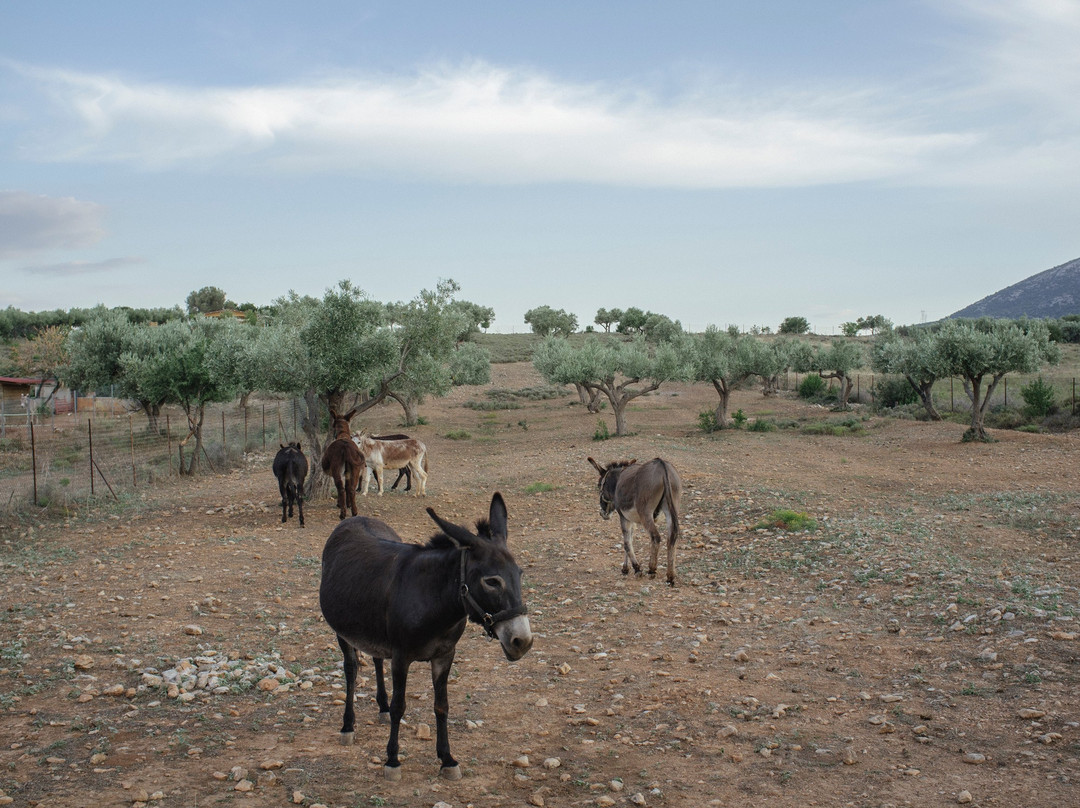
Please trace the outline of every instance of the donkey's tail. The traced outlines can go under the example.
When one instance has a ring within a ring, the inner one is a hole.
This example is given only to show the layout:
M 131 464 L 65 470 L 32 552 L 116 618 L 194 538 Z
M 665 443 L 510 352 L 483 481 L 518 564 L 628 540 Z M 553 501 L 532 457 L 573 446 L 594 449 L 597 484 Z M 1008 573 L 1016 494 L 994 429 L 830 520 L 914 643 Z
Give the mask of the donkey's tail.
M 664 497 L 667 502 L 671 525 L 670 535 L 673 543 L 677 540 L 680 530 L 676 503 L 674 502 L 667 461 L 662 461 L 662 465 L 664 480 Z

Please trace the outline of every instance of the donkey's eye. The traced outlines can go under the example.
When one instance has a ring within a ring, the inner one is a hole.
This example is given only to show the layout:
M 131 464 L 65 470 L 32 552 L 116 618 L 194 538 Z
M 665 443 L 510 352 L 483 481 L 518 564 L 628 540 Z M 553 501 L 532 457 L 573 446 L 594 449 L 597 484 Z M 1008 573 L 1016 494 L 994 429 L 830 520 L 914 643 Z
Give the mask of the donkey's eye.
M 486 589 L 494 591 L 500 591 L 505 588 L 505 584 L 502 578 L 498 576 L 490 576 L 482 579 L 482 583 Z

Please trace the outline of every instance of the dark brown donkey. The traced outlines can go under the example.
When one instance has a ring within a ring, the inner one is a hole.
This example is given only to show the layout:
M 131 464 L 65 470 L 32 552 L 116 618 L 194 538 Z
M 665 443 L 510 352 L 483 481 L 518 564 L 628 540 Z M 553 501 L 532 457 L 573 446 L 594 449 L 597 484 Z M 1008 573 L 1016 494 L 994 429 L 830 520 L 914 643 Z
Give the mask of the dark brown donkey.
M 429 507 L 426 511 L 442 530 L 425 545 L 406 543 L 384 522 L 364 516 L 343 520 L 330 535 L 323 550 L 320 607 L 328 625 L 335 632 L 343 654 L 346 689 L 341 743 L 352 744 L 355 727 L 354 698 L 360 650 L 374 657 L 377 702 L 381 719 L 389 718 L 390 730 L 384 774 L 389 780 L 400 780 L 399 727 L 405 710 L 407 674 L 413 661 L 430 661 L 437 733 L 436 746 L 443 778 L 458 779 L 462 775 L 449 747 L 447 682 L 458 642 L 470 620 L 483 626 L 489 636 L 498 640 L 508 661 L 517 661 L 530 649 L 533 639 L 521 593 L 521 573 L 507 545 L 507 511 L 500 493 L 493 494 L 487 519 L 477 521 L 477 534 L 442 519 Z M 391 660 L 392 698 L 387 702 L 382 660 Z
M 282 511 L 282 523 L 292 516 L 295 503 L 299 512 L 299 524 L 304 527 L 303 497 L 304 493 L 304 483 L 308 473 L 308 462 L 299 442 L 291 442 L 287 444 L 279 444 L 281 448 L 275 457 L 272 468 L 279 483 Z
M 355 493 L 360 480 L 365 471 L 364 458 L 351 437 L 350 421 L 356 412 L 356 408 L 341 416 L 331 407 L 330 414 L 332 419 L 331 432 L 336 437 L 324 450 L 321 460 L 321 467 L 323 472 L 333 477 L 337 492 L 337 502 L 340 520 L 346 518 L 346 505 L 350 509 L 353 516 L 357 515 Z
M 647 530 L 651 538 L 651 552 L 648 572 L 652 577 L 656 575 L 661 537 L 655 522 L 657 515 L 663 511 L 667 521 L 667 582 L 674 587 L 675 581 L 675 546 L 679 531 L 678 513 L 681 496 L 681 481 L 673 466 L 668 462 L 659 458 L 639 465 L 636 460 L 611 462 L 606 468 L 589 456 L 587 461 L 600 473 L 599 484 L 601 517 L 608 520 L 613 511 L 619 513 L 625 554 L 622 572 L 627 575 L 631 564 L 636 574 L 642 572 L 633 549 L 633 525 L 640 524 Z

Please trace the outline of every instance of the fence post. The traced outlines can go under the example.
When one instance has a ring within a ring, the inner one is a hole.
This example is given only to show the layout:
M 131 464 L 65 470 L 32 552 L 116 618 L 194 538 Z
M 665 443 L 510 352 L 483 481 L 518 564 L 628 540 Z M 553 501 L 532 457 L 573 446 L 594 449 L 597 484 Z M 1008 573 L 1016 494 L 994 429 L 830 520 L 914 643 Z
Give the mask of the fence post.
M 950 377 L 950 411 L 955 412 L 954 399 L 953 381 L 954 381 L 952 377 Z
M 225 411 L 223 406 L 221 413 L 222 434 L 223 454 L 224 462 L 227 462 L 226 428 L 225 423 Z
M 1004 402 L 1004 406 L 1007 407 L 1007 377 L 1004 377 L 1003 380 Z
M 171 478 L 172 472 L 171 438 L 171 427 L 169 414 L 166 414 L 166 427 L 168 451 L 168 457 L 170 476 Z
M 249 408 L 245 404 L 244 411 L 244 434 L 243 453 L 246 454 L 248 450 L 248 414 Z
M 36 452 L 35 435 L 32 424 L 31 425 L 30 433 L 31 439 L 32 469 L 33 469 L 33 504 L 38 507 L 37 479 L 36 468 Z
M 262 414 L 262 447 L 264 453 L 266 450 L 266 406 L 264 401 L 261 408 Z
M 133 482 L 133 488 L 137 488 L 137 478 L 134 447 L 132 415 L 129 412 L 129 435 L 130 447 L 131 463 Z
M 93 448 L 92 425 L 92 419 L 88 418 L 88 430 L 89 452 L 89 468 L 90 478 L 91 496 L 94 496 L 95 492 L 94 483 L 94 467 Z

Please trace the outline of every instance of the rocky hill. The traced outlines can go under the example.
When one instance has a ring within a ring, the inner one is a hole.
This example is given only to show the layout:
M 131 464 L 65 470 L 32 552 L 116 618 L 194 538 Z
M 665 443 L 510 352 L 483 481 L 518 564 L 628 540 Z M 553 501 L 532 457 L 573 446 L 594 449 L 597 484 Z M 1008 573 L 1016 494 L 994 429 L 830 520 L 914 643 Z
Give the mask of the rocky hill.
M 1039 273 L 982 299 L 952 314 L 950 318 L 976 318 L 985 316 L 995 318 L 1016 318 L 1024 316 L 1035 318 L 1056 318 L 1070 314 L 1080 314 L 1080 257 L 1061 265 Z

